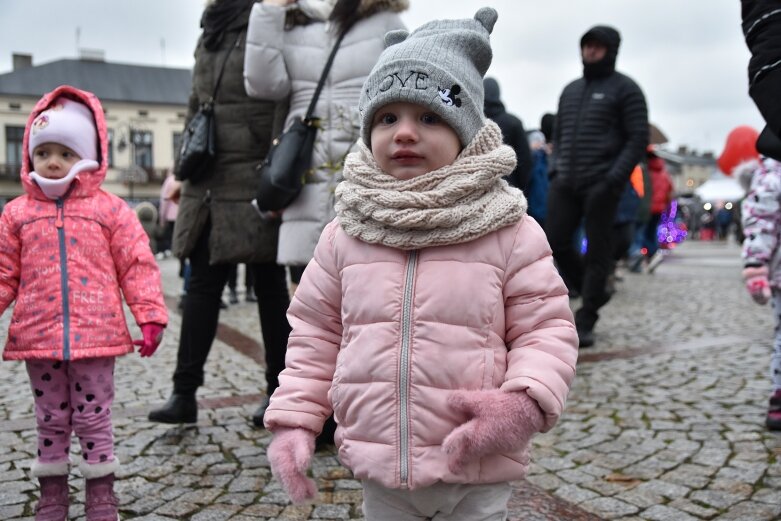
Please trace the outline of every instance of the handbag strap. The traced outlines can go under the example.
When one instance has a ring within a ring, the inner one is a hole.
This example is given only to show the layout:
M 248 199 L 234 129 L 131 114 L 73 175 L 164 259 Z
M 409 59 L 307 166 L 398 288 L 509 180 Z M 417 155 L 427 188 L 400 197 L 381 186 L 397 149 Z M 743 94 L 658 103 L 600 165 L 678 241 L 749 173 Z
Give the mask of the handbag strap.
M 305 116 L 304 121 L 307 122 L 312 119 L 315 107 L 320 95 L 339 47 L 345 35 L 350 28 L 349 25 L 341 31 L 332 49 L 322 72 L 315 91 L 311 100 Z
M 220 70 L 218 74 L 211 98 L 208 101 L 209 104 L 213 104 L 217 94 L 226 66 L 228 60 L 230 55 L 234 48 L 238 47 L 243 31 L 238 34 L 238 35 L 232 46 L 231 46 L 222 62 Z

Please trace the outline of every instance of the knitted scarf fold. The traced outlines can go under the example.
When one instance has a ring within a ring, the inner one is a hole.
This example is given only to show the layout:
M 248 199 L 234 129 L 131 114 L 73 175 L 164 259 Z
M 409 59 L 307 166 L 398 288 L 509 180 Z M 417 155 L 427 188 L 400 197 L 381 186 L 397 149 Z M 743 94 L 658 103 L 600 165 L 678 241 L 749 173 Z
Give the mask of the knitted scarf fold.
M 526 214 L 527 202 L 521 191 L 508 185 L 501 177 L 512 171 L 516 164 L 516 155 L 512 148 L 503 144 L 501 132 L 496 124 L 488 120 L 472 141 L 459 155 L 453 164 L 408 180 L 399 180 L 381 171 L 369 149 L 363 142 L 358 141 L 358 151 L 348 155 L 345 161 L 344 179 L 337 187 L 335 208 L 341 226 L 347 234 L 365 242 L 406 250 L 467 242 L 519 221 Z

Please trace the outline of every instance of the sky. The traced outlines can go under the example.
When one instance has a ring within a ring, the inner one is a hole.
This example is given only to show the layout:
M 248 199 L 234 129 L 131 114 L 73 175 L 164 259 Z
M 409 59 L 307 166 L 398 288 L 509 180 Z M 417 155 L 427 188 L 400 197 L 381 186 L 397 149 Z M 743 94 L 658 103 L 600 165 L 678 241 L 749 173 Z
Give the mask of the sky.
M 479 8 L 488 5 L 498 10 L 499 17 L 491 37 L 495 58 L 487 74 L 499 80 L 506 109 L 522 119 L 527 130 L 537 128 L 542 114 L 556 111 L 562 87 L 582 74 L 578 40 L 589 27 L 599 24 L 611 25 L 620 31 L 622 38 L 616 68 L 634 79 L 643 88 L 649 107 L 649 119 L 670 139 L 666 147 L 673 150 L 683 145 L 700 152 L 709 151 L 719 154 L 729 131 L 739 125 L 750 125 L 760 130 L 764 122 L 747 93 L 747 66 L 749 55 L 741 33 L 740 4 L 737 0 L 468 0 L 410 0 L 410 7 L 401 17 L 410 29 L 435 18 L 471 18 Z M 204 0 L 0 0 L 0 74 L 12 70 L 12 52 L 33 54 L 33 65 L 78 56 L 77 48 L 101 49 L 110 62 L 191 68 Z

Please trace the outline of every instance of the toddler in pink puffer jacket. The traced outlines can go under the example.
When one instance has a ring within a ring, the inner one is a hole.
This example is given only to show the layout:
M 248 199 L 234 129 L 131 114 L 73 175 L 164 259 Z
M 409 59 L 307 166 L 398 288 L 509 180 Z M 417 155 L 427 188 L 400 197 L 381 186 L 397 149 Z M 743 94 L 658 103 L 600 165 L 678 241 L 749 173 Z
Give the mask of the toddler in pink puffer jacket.
M 461 519 L 504 519 L 511 490 L 510 481 L 523 478 L 528 468 L 530 437 L 553 427 L 561 413 L 575 372 L 578 341 L 566 289 L 554 266 L 549 245 L 539 225 L 526 214 L 526 198 L 502 179 L 517 165 L 514 151 L 502 143 L 501 130 L 483 115 L 483 78 L 492 58 L 489 36 L 498 16 L 492 8 L 482 8 L 473 19 L 432 21 L 413 32 L 395 31 L 386 34 L 386 48 L 364 84 L 361 99 L 362 139 L 345 161 L 344 180 L 336 189 L 336 219 L 326 227 L 287 314 L 292 327 L 284 370 L 263 420 L 274 436 L 267 452 L 273 472 L 295 503 L 315 497 L 316 484 L 306 476 L 319 431 L 332 410 L 338 426 L 335 436 L 340 461 L 363 481 L 363 513 L 368 520 L 408 520 L 454 515 Z
M 133 352 L 134 344 L 140 346 L 140 356 L 152 356 L 159 344 L 168 319 L 162 294 L 160 274 L 145 233 L 134 213 L 123 200 L 101 189 L 108 166 L 107 132 L 101 104 L 93 94 L 62 85 L 38 101 L 27 123 L 23 143 L 24 159 L 20 177 L 26 193 L 7 204 L 0 219 L 0 314 L 14 303 L 3 360 L 24 360 L 34 396 L 38 446 L 36 459 L 32 462 L 32 474 L 40 480 L 41 493 L 34 518 L 39 521 L 59 521 L 68 519 L 68 482 L 71 436 L 74 431 L 81 445 L 80 470 L 86 481 L 86 520 L 117 519 L 118 502 L 113 492 L 114 475 L 120 464 L 114 454 L 111 415 L 113 397 L 115 357 Z M 122 304 L 123 296 L 141 330 L 143 339 L 131 340 Z

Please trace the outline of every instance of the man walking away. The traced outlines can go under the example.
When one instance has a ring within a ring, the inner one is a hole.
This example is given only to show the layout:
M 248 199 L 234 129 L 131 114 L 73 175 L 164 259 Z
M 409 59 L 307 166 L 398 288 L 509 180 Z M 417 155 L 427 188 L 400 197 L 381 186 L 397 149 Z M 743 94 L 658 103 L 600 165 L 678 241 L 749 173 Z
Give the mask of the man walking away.
M 584 76 L 568 84 L 561 94 L 554 133 L 554 173 L 549 192 L 546 228 L 556 262 L 571 290 L 578 290 L 583 297 L 582 306 L 576 313 L 576 323 L 580 339 L 580 347 L 588 347 L 594 344 L 593 330 L 599 316 L 598 311 L 610 298 L 604 287 L 611 268 L 612 227 L 618 202 L 634 167 L 641 159 L 648 142 L 648 121 L 645 97 L 637 84 L 629 77 L 615 70 L 615 63 L 620 43 L 620 35 L 616 29 L 606 26 L 594 26 L 584 34 L 580 42 Z M 588 246 L 583 257 L 575 250 L 573 236 L 583 220 Z

